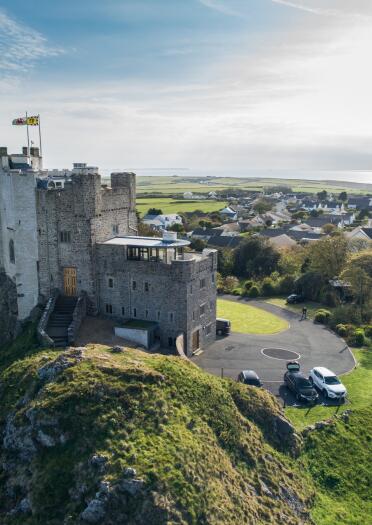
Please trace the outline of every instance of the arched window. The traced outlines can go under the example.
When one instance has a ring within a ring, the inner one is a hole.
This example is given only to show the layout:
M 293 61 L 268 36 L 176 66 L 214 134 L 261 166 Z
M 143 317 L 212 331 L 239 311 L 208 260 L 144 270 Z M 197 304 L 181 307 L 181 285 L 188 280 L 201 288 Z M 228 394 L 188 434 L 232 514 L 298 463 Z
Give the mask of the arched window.
M 14 264 L 15 264 L 15 257 L 14 242 L 12 238 L 9 242 L 9 258 L 11 263 Z

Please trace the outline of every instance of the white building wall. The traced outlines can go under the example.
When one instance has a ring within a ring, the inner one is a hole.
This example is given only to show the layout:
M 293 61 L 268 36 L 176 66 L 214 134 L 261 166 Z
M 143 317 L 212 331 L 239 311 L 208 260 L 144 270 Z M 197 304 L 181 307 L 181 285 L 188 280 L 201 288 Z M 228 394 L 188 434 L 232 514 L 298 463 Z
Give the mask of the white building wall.
M 39 292 L 37 263 L 38 259 L 38 249 L 35 194 L 36 178 L 33 172 L 22 173 L 18 171 L 0 171 L 0 266 L 5 269 L 5 273 L 17 284 L 18 306 L 18 318 L 22 320 L 28 317 L 33 307 L 37 304 Z M 9 243 L 12 238 L 14 243 L 15 255 L 15 263 L 10 262 Z

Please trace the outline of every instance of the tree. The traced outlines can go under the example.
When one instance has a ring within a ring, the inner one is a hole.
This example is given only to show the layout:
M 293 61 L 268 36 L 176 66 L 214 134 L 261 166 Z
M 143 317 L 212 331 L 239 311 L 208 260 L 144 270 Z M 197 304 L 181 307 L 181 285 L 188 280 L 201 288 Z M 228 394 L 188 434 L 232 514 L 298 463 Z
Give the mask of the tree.
M 346 191 L 342 191 L 339 195 L 338 200 L 344 202 L 346 202 L 348 199 L 348 195 Z
M 219 249 L 218 252 L 218 268 L 221 275 L 225 277 L 226 276 L 231 275 L 231 274 L 233 270 L 233 254 L 232 250 L 226 249 Z
M 141 222 L 138 222 L 138 235 L 144 237 L 155 237 L 159 236 L 159 233 L 150 226 Z
M 327 198 L 328 194 L 329 193 L 325 190 L 323 190 L 319 192 L 318 191 L 317 196 L 319 201 L 323 201 Z
M 157 216 L 158 215 L 162 215 L 163 213 L 164 212 L 160 209 L 155 208 L 151 208 L 147 211 L 147 215 L 153 215 Z
M 323 231 L 325 234 L 329 234 L 333 233 L 336 229 L 336 226 L 333 224 L 330 223 L 326 224 L 322 227 Z
M 253 208 L 254 211 L 259 214 L 263 214 L 273 209 L 273 204 L 270 200 L 263 198 L 261 198 L 254 203 Z
M 300 274 L 303 265 L 307 254 L 306 249 L 302 246 L 298 245 L 291 248 L 281 251 L 280 255 L 280 259 L 278 265 L 278 269 L 281 275 L 289 275 L 296 276 Z
M 233 273 L 239 277 L 254 277 L 267 276 L 269 275 L 278 269 L 278 263 L 281 255 L 273 248 L 267 239 L 260 237 L 248 237 L 234 250 L 233 259 Z
M 312 209 L 310 212 L 310 216 L 313 217 L 319 217 L 320 213 L 319 214 L 319 210 L 315 209 Z
M 171 231 L 179 233 L 183 233 L 185 230 L 184 231 L 184 226 L 181 224 L 176 223 L 169 227 L 168 230 Z
M 206 242 L 201 239 L 195 239 L 193 240 L 192 240 L 190 245 L 191 249 L 192 249 L 198 252 L 201 252 L 206 248 L 207 244 Z
M 360 308 L 360 313 L 361 319 L 364 319 L 367 313 L 367 319 L 369 322 L 371 315 L 369 306 L 372 300 L 372 272 L 370 276 L 366 270 L 353 263 L 342 273 L 342 279 L 350 283 L 355 301 Z
M 309 250 L 310 268 L 313 272 L 317 272 L 325 279 L 330 279 L 339 275 L 344 268 L 346 264 L 348 252 L 348 243 L 344 236 L 340 235 L 335 237 L 330 237 L 317 241 L 310 245 Z

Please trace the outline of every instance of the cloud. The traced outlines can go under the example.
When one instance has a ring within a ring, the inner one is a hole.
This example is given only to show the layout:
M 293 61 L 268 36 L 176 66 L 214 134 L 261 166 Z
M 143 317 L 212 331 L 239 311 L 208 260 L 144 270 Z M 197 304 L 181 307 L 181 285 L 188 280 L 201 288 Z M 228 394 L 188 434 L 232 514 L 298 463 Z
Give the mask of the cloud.
M 226 3 L 220 0 L 199 0 L 200 3 L 206 7 L 227 15 L 232 16 L 241 16 L 241 13 L 227 6 Z
M 307 12 L 313 14 L 339 18 L 351 17 L 360 19 L 372 17 L 372 6 L 370 0 L 287 0 L 272 0 L 272 2 L 277 4 Z
M 36 62 L 41 59 L 56 56 L 62 53 L 62 50 L 49 46 L 45 37 L 37 31 L 13 19 L 4 12 L 0 10 L 0 83 L 7 82 L 18 75 L 26 72 L 33 68 Z

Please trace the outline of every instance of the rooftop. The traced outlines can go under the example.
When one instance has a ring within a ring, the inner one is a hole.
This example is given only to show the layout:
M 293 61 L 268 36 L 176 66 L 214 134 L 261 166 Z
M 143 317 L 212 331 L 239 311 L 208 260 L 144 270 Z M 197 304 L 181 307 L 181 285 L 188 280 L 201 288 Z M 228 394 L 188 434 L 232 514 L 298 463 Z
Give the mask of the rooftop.
M 127 236 L 121 237 L 116 237 L 104 242 L 103 244 L 116 245 L 135 247 L 158 248 L 179 248 L 189 246 L 190 242 L 185 240 L 169 239 L 153 237 Z

